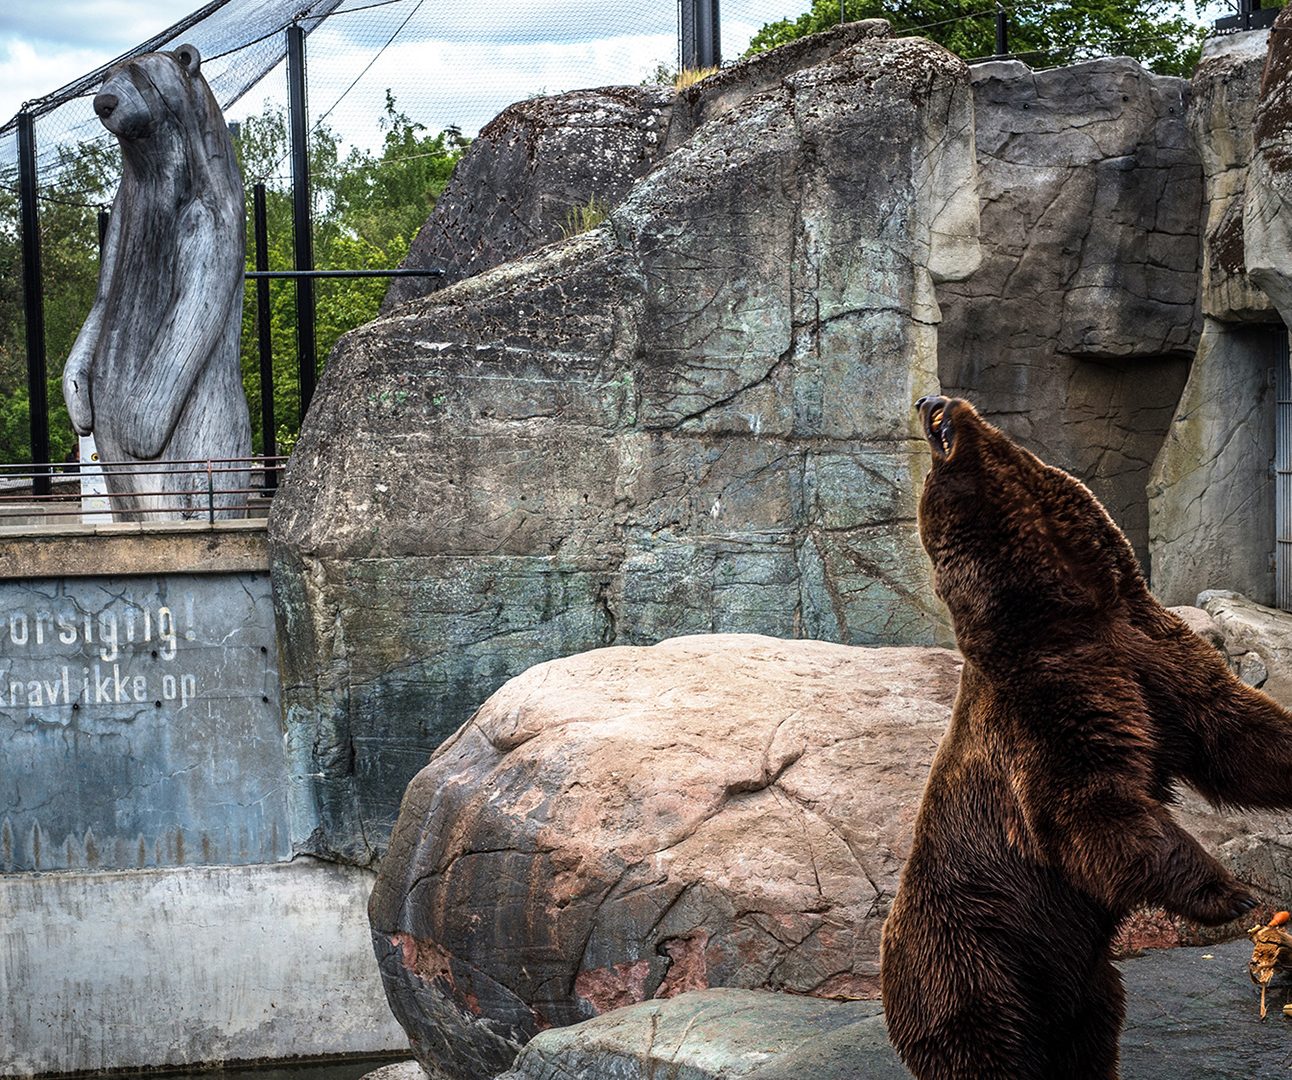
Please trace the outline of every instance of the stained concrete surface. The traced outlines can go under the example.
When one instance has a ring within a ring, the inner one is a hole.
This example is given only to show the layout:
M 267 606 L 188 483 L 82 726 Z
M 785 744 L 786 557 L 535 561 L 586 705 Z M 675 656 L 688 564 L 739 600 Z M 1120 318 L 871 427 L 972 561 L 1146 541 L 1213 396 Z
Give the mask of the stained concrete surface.
M 0 1076 L 6 1077 L 343 1054 L 370 1055 L 406 1049 L 406 1039 L 388 1010 L 370 947 L 365 907 L 373 876 L 367 871 L 301 859 L 284 865 L 94 873 L 0 875 Z

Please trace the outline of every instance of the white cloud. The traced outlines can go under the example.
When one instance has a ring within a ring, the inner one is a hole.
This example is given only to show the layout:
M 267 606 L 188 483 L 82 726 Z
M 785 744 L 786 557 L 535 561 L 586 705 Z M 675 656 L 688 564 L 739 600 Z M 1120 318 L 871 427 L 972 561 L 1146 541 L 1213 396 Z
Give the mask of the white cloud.
M 111 59 L 113 54 L 90 48 L 65 48 L 57 50 L 38 49 L 27 40 L 0 41 L 0 124 L 17 113 L 24 102 L 41 96 Z

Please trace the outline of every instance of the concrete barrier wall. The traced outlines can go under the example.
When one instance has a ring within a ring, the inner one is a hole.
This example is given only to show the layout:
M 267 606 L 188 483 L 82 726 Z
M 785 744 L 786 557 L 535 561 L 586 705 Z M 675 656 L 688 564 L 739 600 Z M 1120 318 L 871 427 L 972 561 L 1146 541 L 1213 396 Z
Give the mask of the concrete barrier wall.
M 397 1052 L 408 1042 L 387 1008 L 365 918 L 371 873 L 293 855 L 316 824 L 291 806 L 293 779 L 282 726 L 276 642 L 264 530 L 251 522 L 218 526 L 82 526 L 57 534 L 0 533 L 0 1078 Z
M 301 858 L 289 864 L 116 872 L 0 875 L 0 1076 L 18 1076 L 342 1054 L 372 1054 L 407 1048 L 406 1038 L 388 1010 L 371 947 L 365 907 L 372 880 L 368 871 Z
M 274 615 L 267 572 L 45 578 L 0 581 L 0 739 L 6 766 L 0 773 L 0 867 L 4 872 L 55 869 L 124 869 L 150 866 L 227 865 L 275 862 L 291 857 L 287 801 L 287 768 L 280 716 Z

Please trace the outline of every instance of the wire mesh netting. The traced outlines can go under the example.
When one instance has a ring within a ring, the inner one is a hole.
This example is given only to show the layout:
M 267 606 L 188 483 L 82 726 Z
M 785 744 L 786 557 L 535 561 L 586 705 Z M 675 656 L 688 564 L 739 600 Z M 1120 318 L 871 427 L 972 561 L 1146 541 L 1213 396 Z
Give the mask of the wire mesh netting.
M 502 8 L 452 0 L 215 0 L 117 59 L 24 106 L 34 121 L 37 183 L 44 261 L 51 455 L 58 458 L 73 442 L 57 387 L 63 359 L 93 299 L 101 210 L 109 206 L 120 177 L 116 143 L 94 114 L 92 100 L 111 66 L 138 53 L 194 45 L 202 56 L 202 71 L 236 132 L 248 188 L 260 180 L 268 187 L 271 267 L 291 266 L 290 161 L 287 127 L 286 30 L 298 24 L 306 33 L 307 109 L 318 266 L 341 268 L 394 267 L 468 139 L 509 103 L 541 94 L 662 78 L 677 67 L 679 18 L 676 0 L 603 0 L 521 0 Z M 16 117 L 0 127 L 0 234 L 5 272 L 0 283 L 0 460 L 31 460 L 25 451 L 27 394 L 20 262 L 18 126 Z M 379 195 L 376 168 L 424 160 L 430 169 L 405 168 L 401 183 L 429 185 L 424 198 L 406 207 L 397 234 L 372 240 L 337 208 L 344 201 L 353 212 L 360 179 Z M 299 400 L 293 363 L 293 287 L 275 282 L 271 301 L 277 324 L 273 366 L 282 430 L 265 433 L 253 406 L 257 450 L 291 446 Z M 386 284 L 370 280 L 319 283 L 321 356 L 339 333 L 374 314 Z M 763 23 L 785 16 L 786 0 L 724 0 L 721 30 L 727 56 L 738 56 Z M 250 402 L 259 395 L 249 292 L 243 362 Z
M 679 65 L 679 0 L 516 0 L 502 8 L 461 0 L 215 0 L 126 54 L 196 45 L 205 77 L 233 126 L 249 193 L 260 180 L 268 190 L 271 267 L 279 270 L 292 264 L 286 53 L 287 28 L 298 24 L 307 34 L 307 118 L 317 267 L 340 269 L 389 268 L 398 264 L 467 141 L 508 104 L 528 97 L 606 85 L 668 80 Z M 119 177 L 116 143 L 94 115 L 92 102 L 110 63 L 27 105 L 34 122 L 44 274 L 52 453 L 56 456 L 72 443 L 57 381 L 62 363 L 94 296 L 101 209 L 111 202 Z M 0 129 L 0 461 L 29 460 L 25 447 L 27 387 L 20 263 L 17 118 Z M 279 431 L 265 430 L 254 406 L 260 391 L 252 315 L 255 294 L 248 292 L 243 361 L 257 447 L 268 454 L 291 446 L 300 404 L 294 372 L 294 289 L 276 282 L 271 299 L 276 327 L 272 365 Z M 906 33 L 953 24 L 971 31 L 966 42 L 990 41 L 998 10 L 1020 20 L 1046 7 L 1042 0 L 975 6 L 963 0 L 892 0 L 895 23 Z M 727 62 L 740 57 L 760 28 L 781 19 L 840 17 L 839 0 L 721 0 L 721 51 Z M 319 283 L 319 355 L 345 330 L 375 315 L 385 281 Z M 1126 41 L 1104 40 L 1077 28 L 1060 28 L 1065 44 L 1048 61 L 1125 51 Z M 845 14 L 860 14 L 848 0 Z

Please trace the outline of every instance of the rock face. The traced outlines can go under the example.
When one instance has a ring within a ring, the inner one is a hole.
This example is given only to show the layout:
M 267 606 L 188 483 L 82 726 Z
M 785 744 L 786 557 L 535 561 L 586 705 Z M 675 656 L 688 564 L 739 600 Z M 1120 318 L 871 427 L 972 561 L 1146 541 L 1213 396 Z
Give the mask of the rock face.
M 1047 461 L 1071 471 L 1089 484 L 1130 538 L 1143 562 L 1148 552 L 1144 484 L 1182 388 L 1196 337 L 1197 223 L 1202 171 L 1187 128 L 1188 82 L 1156 75 L 1121 57 L 1037 72 L 1016 61 L 983 63 L 972 68 L 984 263 L 970 278 L 939 289 L 945 319 L 939 338 L 939 369 L 945 392 L 972 400 L 982 414 Z
M 672 1080 L 909 1080 L 910 1075 L 890 1047 L 879 1002 L 833 1002 L 765 992 L 723 989 L 691 992 L 672 999 L 627 1006 L 574 1027 L 547 1031 L 526 1046 L 512 1069 L 497 1080 L 567 1080 L 571 1077 L 623 1080 L 652 1080 L 662 1074 Z
M 450 285 L 561 238 L 572 212 L 596 200 L 608 207 L 621 201 L 629 188 L 661 155 L 674 95 L 670 87 L 611 87 L 532 99 L 513 104 L 482 129 L 459 164 L 430 217 L 417 236 L 402 267 L 444 269 L 442 278 L 394 278 L 382 309 L 388 312 L 404 301 Z
M 1292 249 L 1292 102 L 1292 41 L 1288 32 L 1292 27 L 1292 12 L 1281 12 L 1269 35 L 1269 46 L 1260 86 L 1260 96 L 1253 120 L 1253 153 L 1247 179 L 1243 210 L 1244 265 L 1249 277 L 1272 302 L 1285 324 L 1292 324 L 1292 262 L 1287 255 Z
M 1253 134 L 1269 32 L 1262 30 L 1208 39 L 1192 80 L 1193 100 L 1190 122 L 1203 166 L 1205 186 L 1203 191 L 1201 308 L 1204 315 L 1227 322 L 1268 321 L 1276 318 L 1271 300 L 1247 275 L 1244 242 L 1244 211 L 1246 183 L 1253 150 Z
M 1190 123 L 1204 167 L 1201 310 L 1206 322 L 1181 400 L 1154 466 L 1148 488 L 1151 578 L 1154 591 L 1168 604 L 1189 603 L 1203 588 L 1235 589 L 1267 603 L 1274 599 L 1274 486 L 1270 471 L 1274 453 L 1274 368 L 1285 345 L 1286 333 L 1268 296 L 1246 272 L 1244 209 L 1261 73 L 1269 34 L 1263 30 L 1208 40 L 1193 80 L 1194 100 Z M 1268 267 L 1259 276 L 1269 281 Z
M 899 1080 L 909 1077 L 887 1044 L 881 1017 L 870 1003 L 824 1003 L 768 994 L 712 990 L 626 1008 L 568 1030 L 543 1033 L 530 1044 L 502 1080 L 567 1080 L 572 1076 L 600 1080 L 727 1080 L 738 1077 L 759 1080 Z M 1159 1080 L 1167 1075 L 1194 1080 L 1281 1080 L 1287 1073 L 1285 1024 L 1275 1016 L 1262 1023 L 1245 966 L 1252 948 L 1245 939 L 1218 947 L 1158 952 L 1123 962 L 1121 969 L 1127 996 L 1127 1020 L 1122 1040 L 1121 1076 L 1126 1080 Z
M 369 907 L 374 943 L 390 1003 L 427 1072 L 462 1078 L 492 1077 L 537 1031 L 571 1024 L 623 1005 L 709 987 L 781 990 L 820 997 L 865 998 L 877 990 L 879 932 L 909 848 L 918 801 L 957 688 L 957 654 L 936 648 L 867 649 L 748 636 L 694 636 L 646 648 L 609 648 L 542 665 L 505 685 L 411 783 Z M 1186 791 L 1175 816 L 1273 908 L 1292 896 L 1292 816 L 1217 812 Z M 1125 947 L 1166 946 L 1206 940 L 1193 925 L 1146 911 L 1129 927 Z
M 1292 707 L 1292 614 L 1259 604 L 1235 592 L 1222 590 L 1210 590 L 1199 595 L 1198 603 L 1215 621 L 1223 637 L 1225 651 L 1240 664 L 1246 658 L 1250 669 L 1264 668 L 1267 677 L 1261 688 L 1286 707 Z
M 823 61 L 846 46 L 889 33 L 884 20 L 862 20 L 796 40 L 770 54 L 734 64 L 676 94 L 671 87 L 617 86 L 530 99 L 511 105 L 485 127 L 471 144 L 401 266 L 445 271 L 440 278 L 393 278 L 382 311 L 519 257 L 572 232 L 571 212 L 595 201 L 606 210 L 618 205 L 632 185 L 665 154 L 683 146 L 702 122 L 718 117 L 755 94 L 774 89 L 787 74 Z
M 519 1046 L 540 1029 L 570 1024 L 627 1003 L 712 986 L 780 989 L 817 996 L 868 997 L 878 992 L 878 934 L 910 841 L 918 797 L 958 682 L 956 654 L 937 649 L 869 649 L 745 636 L 696 636 L 644 648 L 609 648 L 536 667 L 495 694 L 412 782 L 371 900 L 370 919 L 388 996 L 424 1067 L 458 1077 L 487 1077 L 507 1066 Z
M 1148 507 L 1153 591 L 1164 604 L 1190 604 L 1202 588 L 1242 589 L 1264 604 L 1274 599 L 1273 555 L 1275 544 L 1274 480 L 1271 474 L 1275 437 L 1274 363 L 1277 343 L 1267 326 L 1227 324 L 1208 318 L 1197 354 L 1166 439 L 1154 464 L 1148 491 Z
M 298 832 L 307 850 L 365 862 L 381 847 L 405 785 L 430 753 L 500 683 L 537 662 L 604 644 L 647 642 L 686 632 L 747 631 L 865 643 L 931 643 L 948 637 L 913 521 L 927 455 L 910 403 L 936 385 L 937 281 L 971 271 L 976 261 L 977 207 L 967 67 L 928 41 L 867 37 L 716 114 L 636 185 L 603 226 L 404 306 L 344 338 L 329 363 L 269 522 L 290 742 L 302 781 Z

